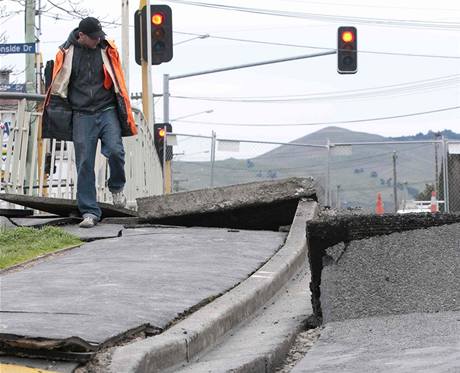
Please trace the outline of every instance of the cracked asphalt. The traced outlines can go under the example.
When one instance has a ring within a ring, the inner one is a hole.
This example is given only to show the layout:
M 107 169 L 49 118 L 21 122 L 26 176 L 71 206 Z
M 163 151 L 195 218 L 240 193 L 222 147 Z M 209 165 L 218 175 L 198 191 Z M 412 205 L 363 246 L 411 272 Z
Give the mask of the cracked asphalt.
M 324 324 L 318 341 L 291 372 L 297 373 L 345 373 L 366 372 L 405 373 L 409 372 L 438 373 L 460 373 L 460 308 L 459 303 L 460 275 L 460 223 L 452 224 L 391 234 L 353 241 L 346 245 L 342 243 L 328 249 L 321 280 L 321 304 Z

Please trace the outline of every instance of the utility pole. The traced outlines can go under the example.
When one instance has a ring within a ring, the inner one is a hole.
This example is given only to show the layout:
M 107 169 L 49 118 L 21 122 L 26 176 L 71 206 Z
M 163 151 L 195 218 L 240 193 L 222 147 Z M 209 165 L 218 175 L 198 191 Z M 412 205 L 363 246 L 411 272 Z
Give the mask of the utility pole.
M 336 208 L 339 209 L 341 208 L 340 193 L 340 191 L 341 185 L 337 185 L 336 200 Z
M 35 30 L 35 20 L 36 4 L 35 0 L 26 0 L 25 5 L 25 43 L 36 43 Z M 37 88 L 36 85 L 35 64 L 37 57 L 33 54 L 25 53 L 25 75 L 26 91 L 29 93 L 35 93 Z
M 35 54 L 26 53 L 25 60 L 25 82 L 26 92 L 31 93 L 42 93 L 41 80 L 41 68 L 42 64 L 38 41 L 41 30 L 41 0 L 38 0 L 39 8 L 37 12 L 36 8 L 36 0 L 25 0 L 25 17 L 24 22 L 25 30 L 24 34 L 26 43 L 36 43 Z M 28 194 L 32 196 L 33 190 L 32 185 L 40 169 L 36 165 L 33 144 L 36 139 L 34 134 L 37 133 L 39 122 L 37 116 L 34 120 L 30 120 L 27 124 L 29 133 L 27 150 L 26 155 L 26 171 L 24 177 L 20 182 L 29 186 Z M 29 101 L 27 105 L 26 111 L 30 112 L 34 110 L 35 105 Z M 39 24 L 36 29 L 36 15 L 39 14 Z M 42 146 L 39 143 L 39 148 Z
M 435 143 L 435 175 L 434 190 L 436 193 L 437 198 L 439 198 L 439 192 L 438 194 L 439 186 L 439 181 L 438 158 L 438 142 L 436 142 Z M 442 133 L 438 132 L 434 134 L 435 138 L 436 141 L 440 140 L 441 134 Z
M 122 0 L 122 7 L 121 11 L 122 21 L 122 66 L 128 91 L 129 93 L 129 0 Z
M 393 191 L 394 197 L 395 213 L 397 213 L 398 209 L 397 187 L 397 179 L 396 162 L 397 158 L 396 151 L 394 151 L 393 154 Z
M 211 166 L 210 174 L 211 172 L 210 179 L 210 187 L 213 188 L 214 186 L 214 168 L 215 164 L 216 144 L 216 132 L 212 130 L 211 150 L 210 160 Z
M 325 202 L 326 206 L 330 206 L 332 205 L 330 189 L 330 166 L 331 150 L 331 146 L 329 138 L 327 140 L 327 173 L 326 173 Z
M 444 212 L 450 213 L 450 203 L 449 198 L 450 200 L 449 183 L 449 170 L 448 166 L 449 162 L 449 154 L 448 143 L 446 139 L 443 135 L 442 137 L 443 145 L 443 152 L 442 150 L 443 156 L 442 164 L 443 166 L 443 183 L 444 205 Z

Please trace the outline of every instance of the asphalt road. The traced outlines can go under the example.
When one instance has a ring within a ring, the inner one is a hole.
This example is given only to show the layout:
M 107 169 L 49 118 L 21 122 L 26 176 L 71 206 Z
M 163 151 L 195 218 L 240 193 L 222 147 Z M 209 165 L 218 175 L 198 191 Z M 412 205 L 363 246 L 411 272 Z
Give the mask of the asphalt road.
M 291 373 L 359 373 L 363 372 L 382 373 L 458 373 L 460 369 L 459 329 L 460 311 L 437 313 L 415 313 L 402 315 L 382 316 L 328 323 L 321 331 L 320 339 L 316 342 L 301 362 L 296 365 Z
M 379 315 L 385 315 L 421 312 L 440 312 L 460 309 L 460 278 L 459 274 L 460 262 L 460 223 L 369 238 L 350 242 L 346 248 L 342 243 L 327 250 L 333 259 L 329 265 L 324 266 L 321 279 L 321 304 L 325 323 L 335 321 Z
M 456 373 L 460 372 L 460 308 L 459 303 L 460 275 L 460 223 L 398 233 L 350 242 L 347 246 L 340 244 L 328 249 L 329 261 L 323 269 L 321 285 L 321 302 L 324 319 L 324 324 L 319 340 L 291 372 L 334 373 L 378 372 L 393 373 Z

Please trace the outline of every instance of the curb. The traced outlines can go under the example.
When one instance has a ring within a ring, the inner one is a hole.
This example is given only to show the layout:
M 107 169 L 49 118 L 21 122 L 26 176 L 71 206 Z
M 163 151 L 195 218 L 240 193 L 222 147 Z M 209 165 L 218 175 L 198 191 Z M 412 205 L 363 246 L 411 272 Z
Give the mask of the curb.
M 313 201 L 305 201 L 301 200 L 298 205 L 288 236 L 284 245 L 268 262 L 246 280 L 239 285 L 159 335 L 115 349 L 108 371 L 114 373 L 122 372 L 129 373 L 154 372 L 163 371 L 176 365 L 187 363 L 199 354 L 213 346 L 223 335 L 246 319 L 273 297 L 300 268 L 305 263 L 307 251 L 306 226 L 307 221 L 313 219 L 317 211 L 317 203 Z

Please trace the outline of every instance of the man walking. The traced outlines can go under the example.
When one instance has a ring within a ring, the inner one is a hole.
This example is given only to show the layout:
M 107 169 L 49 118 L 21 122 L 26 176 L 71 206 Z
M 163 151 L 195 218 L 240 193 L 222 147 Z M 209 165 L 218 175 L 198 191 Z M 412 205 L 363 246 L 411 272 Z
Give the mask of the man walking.
M 100 23 L 96 18 L 88 17 L 80 21 L 78 28 L 71 32 L 66 42 L 60 46 L 54 63 L 51 83 L 46 94 L 43 122 L 42 137 L 55 138 L 59 140 L 72 140 L 74 144 L 77 173 L 77 200 L 79 210 L 83 217 L 80 227 L 89 228 L 95 226 L 101 217 L 101 210 L 97 204 L 94 167 L 98 139 L 101 139 L 101 153 L 108 158 L 110 174 L 108 186 L 113 198 L 113 204 L 117 207 L 126 207 L 126 198 L 123 191 L 126 180 L 124 171 L 125 157 L 122 136 L 130 136 L 138 134 L 136 128 L 118 52 L 113 42 L 106 39 Z

